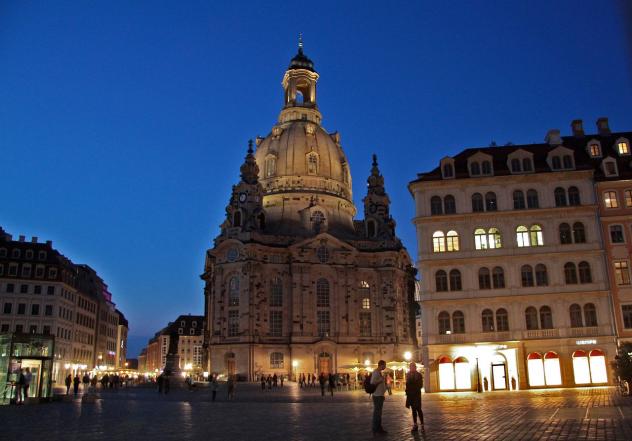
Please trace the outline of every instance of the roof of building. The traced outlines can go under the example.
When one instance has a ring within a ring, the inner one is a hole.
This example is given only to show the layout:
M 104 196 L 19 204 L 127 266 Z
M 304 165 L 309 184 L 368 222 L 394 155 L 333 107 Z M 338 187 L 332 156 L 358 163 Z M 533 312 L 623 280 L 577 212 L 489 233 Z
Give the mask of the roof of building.
M 628 150 L 630 151 L 630 140 L 632 140 L 632 132 L 621 132 L 611 133 L 607 131 L 598 134 L 566 136 L 560 137 L 560 143 L 548 143 L 496 146 L 468 148 L 453 156 L 454 174 L 454 179 L 476 178 L 485 177 L 485 175 L 471 176 L 468 166 L 468 159 L 478 153 L 486 154 L 492 157 L 493 176 L 503 176 L 515 174 L 511 171 L 508 156 L 520 150 L 532 154 L 533 162 L 533 173 L 546 173 L 559 171 L 551 168 L 547 161 L 548 154 L 560 146 L 573 150 L 574 170 L 593 170 L 595 180 L 616 180 L 632 178 L 632 154 L 620 155 L 617 149 L 617 141 L 624 137 L 628 142 Z M 443 180 L 441 165 L 426 173 L 419 173 L 417 178 L 410 183 L 429 181 Z M 606 158 L 612 158 L 617 162 L 618 176 L 606 176 L 601 165 Z M 599 142 L 601 149 L 601 155 L 592 157 L 589 153 L 589 146 L 595 141 Z

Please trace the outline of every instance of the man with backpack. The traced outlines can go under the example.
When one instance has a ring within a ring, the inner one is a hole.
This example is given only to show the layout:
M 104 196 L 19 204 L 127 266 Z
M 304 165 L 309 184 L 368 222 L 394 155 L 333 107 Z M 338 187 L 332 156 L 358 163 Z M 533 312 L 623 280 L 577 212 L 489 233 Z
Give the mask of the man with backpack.
M 381 372 L 386 368 L 386 363 L 384 360 L 380 360 L 377 367 L 372 373 L 369 381 L 365 383 L 365 391 L 372 395 L 373 404 L 372 431 L 374 435 L 384 435 L 389 433 L 382 428 L 382 413 L 385 397 L 386 387 L 385 380 Z

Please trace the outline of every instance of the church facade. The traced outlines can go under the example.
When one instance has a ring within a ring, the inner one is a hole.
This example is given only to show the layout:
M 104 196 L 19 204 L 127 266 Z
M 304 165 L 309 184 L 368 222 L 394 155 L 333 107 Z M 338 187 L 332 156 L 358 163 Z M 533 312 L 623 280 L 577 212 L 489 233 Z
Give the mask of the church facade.
M 414 271 L 409 255 L 395 233 L 395 222 L 389 212 L 390 201 L 374 154 L 366 195 L 363 200 L 364 220 L 354 220 L 357 211 L 352 198 L 351 171 L 337 132 L 329 133 L 321 126 L 322 116 L 317 105 L 316 86 L 319 75 L 300 45 L 283 78 L 284 105 L 269 135 L 250 143 L 240 172 L 241 179 L 233 188 L 220 233 L 207 253 L 204 272 L 201 277 L 205 282 L 205 342 L 208 371 L 251 380 L 269 374 L 294 376 L 300 373 L 320 373 L 351 372 L 374 365 L 378 360 L 403 361 L 416 347 L 414 327 Z

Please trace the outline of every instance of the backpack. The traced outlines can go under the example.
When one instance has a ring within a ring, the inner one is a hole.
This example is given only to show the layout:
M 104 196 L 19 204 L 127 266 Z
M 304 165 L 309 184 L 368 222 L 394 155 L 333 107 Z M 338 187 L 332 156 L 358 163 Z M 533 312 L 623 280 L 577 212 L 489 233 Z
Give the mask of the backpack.
M 376 390 L 377 389 L 377 385 L 371 383 L 371 375 L 368 375 L 364 380 L 363 384 L 365 392 L 369 394 L 373 394 Z

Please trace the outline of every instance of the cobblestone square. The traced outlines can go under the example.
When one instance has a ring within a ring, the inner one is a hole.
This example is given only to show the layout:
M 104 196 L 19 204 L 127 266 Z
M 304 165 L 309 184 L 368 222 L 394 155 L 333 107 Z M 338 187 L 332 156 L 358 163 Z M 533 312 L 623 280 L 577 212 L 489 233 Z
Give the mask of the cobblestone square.
M 262 392 L 255 384 L 238 384 L 235 401 L 226 401 L 226 390 L 220 387 L 216 403 L 212 402 L 209 389 L 201 388 L 195 390 L 173 389 L 169 395 L 160 395 L 153 389 L 139 387 L 99 393 L 95 403 L 83 403 L 80 398 L 46 404 L 0 407 L 0 417 L 4 424 L 0 436 L 1 440 L 113 440 L 357 440 L 374 439 L 370 429 L 372 406 L 368 395 L 361 391 L 344 391 L 322 397 L 317 389 L 301 390 L 291 382 L 282 389 Z M 582 389 L 508 392 L 478 394 L 472 393 L 428 394 L 424 396 L 425 431 L 411 435 L 410 413 L 404 406 L 404 395 L 399 391 L 388 397 L 384 409 L 384 426 L 390 434 L 375 438 L 390 440 L 632 440 L 632 398 L 619 396 L 613 388 L 586 388 Z

